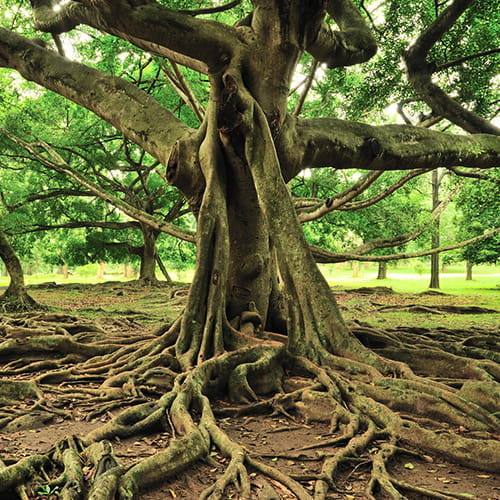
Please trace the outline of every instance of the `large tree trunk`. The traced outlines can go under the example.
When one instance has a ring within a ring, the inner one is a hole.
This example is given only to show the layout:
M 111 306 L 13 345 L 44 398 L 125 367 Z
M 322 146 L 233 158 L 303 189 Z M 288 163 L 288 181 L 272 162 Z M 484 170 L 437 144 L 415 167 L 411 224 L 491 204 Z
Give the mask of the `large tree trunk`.
M 27 292 L 24 279 L 24 275 L 21 263 L 4 232 L 0 231 L 0 257 L 5 265 L 8 274 L 10 278 L 10 282 L 8 288 L 0 297 L 0 310 L 9 311 L 19 311 L 36 309 L 41 307 Z
M 154 111 L 159 104 L 141 94 L 136 86 L 86 68 L 69 72 L 63 61 L 64 75 L 52 70 L 50 79 L 39 78 L 40 67 L 48 73 L 53 55 L 46 50 L 37 65 L 29 57 L 41 50 L 33 44 L 18 45 L 16 35 L 0 36 L 16 46 L 15 69 L 71 98 L 107 119 L 163 163 L 172 144 L 177 144 L 168 162 L 166 178 L 184 193 L 198 220 L 196 270 L 182 317 L 144 342 L 85 346 L 90 359 L 84 362 L 81 376 L 88 378 L 89 368 L 105 375 L 100 391 L 127 392 L 154 382 L 153 395 L 165 388 L 167 392 L 156 401 L 137 405 L 86 435 L 81 444 L 89 450 L 97 441 L 110 450 L 110 438 L 128 436 L 157 428 L 169 428 L 172 438 L 164 450 L 129 467 L 111 466 L 91 487 L 95 495 L 103 484 L 111 484 L 107 498 L 137 499 L 137 491 L 209 456 L 213 447 L 228 459 L 225 473 L 200 496 L 207 499 L 223 498 L 227 485 L 241 485 L 241 498 L 253 498 L 246 468 L 258 462 L 217 424 L 209 399 L 216 394 L 236 402 L 257 400 L 259 394 L 272 394 L 255 405 L 234 408 L 238 413 L 262 405 L 285 414 L 307 403 L 306 391 L 281 388 L 292 372 L 307 380 L 306 390 L 316 403 L 324 396 L 329 400 L 331 433 L 343 443 L 339 453 L 327 454 L 315 485 L 314 498 L 325 500 L 335 481 L 337 467 L 361 456 L 373 466 L 367 497 L 403 498 L 384 469 L 394 453 L 420 448 L 487 470 L 498 468 L 498 445 L 483 435 L 498 429 L 498 402 L 482 405 L 484 385 L 498 377 L 498 367 L 488 357 L 475 364 L 437 351 L 433 338 L 426 348 L 424 337 L 417 347 L 366 327 L 361 332 L 362 344 L 341 317 L 333 292 L 317 267 L 298 220 L 286 182 L 302 168 L 327 165 L 381 169 L 451 164 L 466 157 L 458 153 L 472 139 L 460 138 L 450 150 L 443 152 L 444 136 L 408 127 L 375 128 L 338 120 L 300 120 L 286 113 L 289 90 L 298 61 L 305 50 L 331 67 L 360 62 L 375 50 L 360 13 L 349 0 L 255 0 L 252 15 L 239 27 L 229 27 L 170 10 L 155 2 L 87 0 L 69 4 L 72 11 L 89 12 L 98 7 L 98 23 L 110 23 L 112 33 L 131 32 L 124 37 L 154 50 L 170 49 L 189 65 L 195 57 L 209 76 L 211 89 L 204 122 L 196 133 L 188 131 L 167 113 Z M 312 499 L 300 484 L 266 465 L 269 477 L 284 482 L 297 498 Z M 466 161 L 497 155 L 494 143 L 490 153 L 476 146 Z M 472 439 L 452 433 L 452 427 L 481 432 Z M 11 64 L 11 52 L 0 45 L 0 64 Z M 326 8 L 341 30 L 333 32 L 324 16 Z M 429 422 L 429 418 L 448 422 L 449 432 L 442 434 L 427 429 L 444 429 L 443 424 Z M 11 469 L 14 480 L 24 472 L 23 463 Z M 426 380 L 412 372 L 411 365 L 434 379 Z M 59 383 L 64 373 L 48 374 Z M 463 380 L 471 376 L 477 379 L 470 387 Z M 443 372 L 450 381 L 450 388 L 441 381 Z M 79 451 L 74 461 L 82 470 Z M 433 155 L 423 154 L 432 143 Z M 38 5 L 49 13 L 46 1 Z M 74 372 L 63 370 L 70 381 Z M 412 156 L 411 165 L 400 160 Z M 63 337 L 62 348 L 67 349 L 68 341 Z

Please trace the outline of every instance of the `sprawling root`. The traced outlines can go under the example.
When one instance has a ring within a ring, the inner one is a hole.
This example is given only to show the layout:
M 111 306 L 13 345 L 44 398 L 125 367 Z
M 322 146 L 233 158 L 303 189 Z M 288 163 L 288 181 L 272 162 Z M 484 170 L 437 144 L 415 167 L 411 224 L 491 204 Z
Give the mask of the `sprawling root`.
M 440 499 L 458 498 L 404 482 L 391 475 L 390 462 L 399 454 L 414 454 L 416 449 L 483 471 L 500 471 L 500 446 L 492 434 L 498 431 L 499 378 L 493 360 L 472 360 L 438 349 L 438 342 L 429 335 L 418 345 L 420 359 L 434 360 L 434 371 L 410 355 L 415 349 L 404 348 L 405 330 L 388 333 L 359 327 L 357 336 L 392 358 L 403 360 L 428 377 L 387 378 L 371 367 L 323 353 L 318 363 L 287 353 L 278 336 L 264 337 L 204 361 L 186 371 L 181 369 L 173 351 L 180 331 L 180 322 L 146 335 L 105 334 L 100 328 L 71 316 L 41 313 L 2 318 L 0 352 L 3 362 L 0 384 L 1 411 L 0 424 L 6 432 L 44 425 L 54 418 L 72 418 L 71 405 L 92 419 L 124 405 L 129 408 L 81 437 L 68 436 L 56 442 L 47 454 L 29 456 L 16 462 L 0 463 L 0 492 L 17 492 L 20 498 L 29 498 L 29 483 L 44 482 L 67 499 L 89 498 L 102 500 L 138 498 L 139 491 L 170 478 L 199 461 L 210 461 L 214 451 L 225 458 L 220 474 L 202 493 L 200 499 L 223 499 L 238 490 L 240 498 L 279 498 L 279 491 L 287 491 L 299 500 L 327 499 L 330 491 L 343 491 L 338 481 L 340 469 L 363 467 L 371 472 L 366 485 L 366 497 L 402 499 L 411 494 Z M 232 438 L 218 422 L 218 418 L 261 413 L 282 415 L 288 420 L 327 421 L 330 431 L 320 439 L 287 452 L 286 459 L 323 461 L 314 474 L 294 474 L 281 471 L 266 454 L 256 453 Z M 130 466 L 123 465 L 113 452 L 112 441 L 159 431 L 169 432 L 168 447 Z M 212 402 L 228 393 L 233 402 L 213 410 Z

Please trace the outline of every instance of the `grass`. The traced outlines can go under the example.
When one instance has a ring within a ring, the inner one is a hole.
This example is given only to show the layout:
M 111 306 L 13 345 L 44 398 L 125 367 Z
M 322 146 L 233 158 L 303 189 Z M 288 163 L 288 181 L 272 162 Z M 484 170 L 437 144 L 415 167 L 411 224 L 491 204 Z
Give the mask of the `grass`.
M 340 268 L 336 265 L 319 265 L 320 268 L 331 286 L 340 286 L 348 288 L 384 286 L 392 288 L 396 292 L 408 294 L 416 294 L 429 290 L 430 274 L 416 272 L 410 268 L 388 268 L 388 280 L 376 280 L 377 269 L 372 266 L 362 269 L 357 277 L 353 277 L 353 270 L 346 266 Z M 490 299 L 497 297 L 500 302 L 500 266 L 476 266 L 473 270 L 473 280 L 469 281 L 465 280 L 465 270 L 459 267 L 448 268 L 446 272 L 440 272 L 440 292 L 455 295 L 491 295 Z
M 325 277 L 331 286 L 341 286 L 347 288 L 386 286 L 399 293 L 414 294 L 428 290 L 430 275 L 421 271 L 417 266 L 409 267 L 389 267 L 387 280 L 377 280 L 377 266 L 373 264 L 365 264 L 361 266 L 358 277 L 354 277 L 352 266 L 347 263 L 342 265 L 334 264 L 323 264 L 319 266 Z M 500 266 L 474 266 L 473 271 L 473 281 L 465 281 L 465 265 L 456 265 L 440 273 L 440 292 L 455 295 L 493 295 L 488 298 L 498 297 L 500 305 Z M 64 278 L 59 274 L 49 274 L 27 275 L 25 278 L 28 285 L 38 284 L 46 282 L 67 283 L 98 283 L 96 275 L 80 274 L 77 269 L 68 278 Z M 125 279 L 119 271 L 105 275 L 104 281 L 129 281 L 130 277 Z M 174 270 L 170 273 L 174 280 L 188 281 L 192 276 L 192 271 L 186 270 L 179 277 Z M 8 276 L 0 276 L 0 286 L 7 286 L 9 282 Z

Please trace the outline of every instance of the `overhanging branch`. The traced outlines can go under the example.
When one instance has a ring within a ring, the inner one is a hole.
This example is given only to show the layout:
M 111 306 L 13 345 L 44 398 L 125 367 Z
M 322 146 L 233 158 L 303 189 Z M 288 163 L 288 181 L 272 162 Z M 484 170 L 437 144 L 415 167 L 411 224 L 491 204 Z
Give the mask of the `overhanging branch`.
M 287 138 L 294 147 L 285 153 L 289 157 L 288 162 L 295 165 L 295 175 L 305 168 L 327 167 L 344 168 L 355 168 L 369 170 L 395 170 L 430 169 L 441 167 L 458 166 L 485 168 L 494 167 L 500 165 L 500 138 L 490 134 L 455 135 L 407 125 L 395 125 L 373 126 L 366 124 L 331 118 L 316 118 L 312 119 L 297 120 L 295 128 Z

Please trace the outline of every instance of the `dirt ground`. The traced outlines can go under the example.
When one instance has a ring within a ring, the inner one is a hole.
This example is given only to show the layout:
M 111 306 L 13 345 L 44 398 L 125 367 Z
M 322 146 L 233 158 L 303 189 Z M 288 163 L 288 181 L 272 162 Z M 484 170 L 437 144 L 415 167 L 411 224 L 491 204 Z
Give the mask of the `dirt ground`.
M 92 320 L 105 330 L 114 329 L 132 335 L 143 335 L 162 323 L 170 321 L 182 312 L 187 286 L 143 288 L 130 285 L 110 284 L 100 286 L 49 286 L 29 289 L 32 296 L 40 302 L 65 312 Z M 336 449 L 328 443 L 336 436 L 329 434 L 328 423 L 308 420 L 307 413 L 291 415 L 269 415 L 228 417 L 229 403 L 219 400 L 214 406 L 224 429 L 230 437 L 251 451 L 252 455 L 299 480 L 312 494 L 314 482 L 320 471 L 321 457 L 334 453 Z M 498 328 L 498 314 L 492 312 L 481 315 L 448 313 L 442 314 L 431 309 L 437 305 L 480 305 L 477 298 L 434 295 L 408 296 L 395 295 L 381 289 L 375 294 L 337 289 L 336 294 L 347 318 L 352 321 L 382 324 L 389 328 L 398 324 L 425 326 L 427 320 L 435 322 L 441 320 L 444 328 L 459 324 L 463 328 Z M 392 473 L 401 481 L 415 485 L 437 489 L 450 498 L 486 500 L 500 500 L 500 473 L 483 473 L 445 462 L 438 456 L 429 456 L 414 450 L 414 454 L 399 456 L 392 464 Z M 72 419 L 58 417 L 48 421 L 42 428 L 0 432 L 0 457 L 7 465 L 26 456 L 48 452 L 54 442 L 66 435 L 82 435 L 107 421 L 119 412 L 121 408 L 110 408 L 107 413 L 92 416 L 92 408 L 75 401 L 71 408 Z M 142 500 L 166 500 L 172 498 L 194 500 L 223 470 L 225 459 L 214 452 L 209 461 L 200 463 L 188 473 L 172 478 L 168 483 L 140 494 Z M 158 432 L 150 435 L 115 441 L 113 445 L 118 459 L 125 465 L 129 465 L 166 447 L 173 437 L 166 432 Z M 363 499 L 366 480 L 369 474 L 366 458 L 358 456 L 356 467 L 344 473 L 341 469 L 336 481 L 337 491 L 330 495 L 330 499 Z M 39 482 L 32 485 L 29 499 L 58 499 L 57 491 L 46 491 L 42 477 Z M 428 308 L 417 317 L 393 311 L 385 306 L 404 305 L 413 307 L 417 303 Z M 265 486 L 257 472 L 251 472 L 254 499 L 264 498 Z M 297 498 L 281 486 L 279 498 L 289 500 Z M 420 500 L 427 498 L 410 492 L 406 498 Z M 236 490 L 225 498 L 238 499 Z M 34 402 L 27 400 L 21 405 L 27 408 Z

